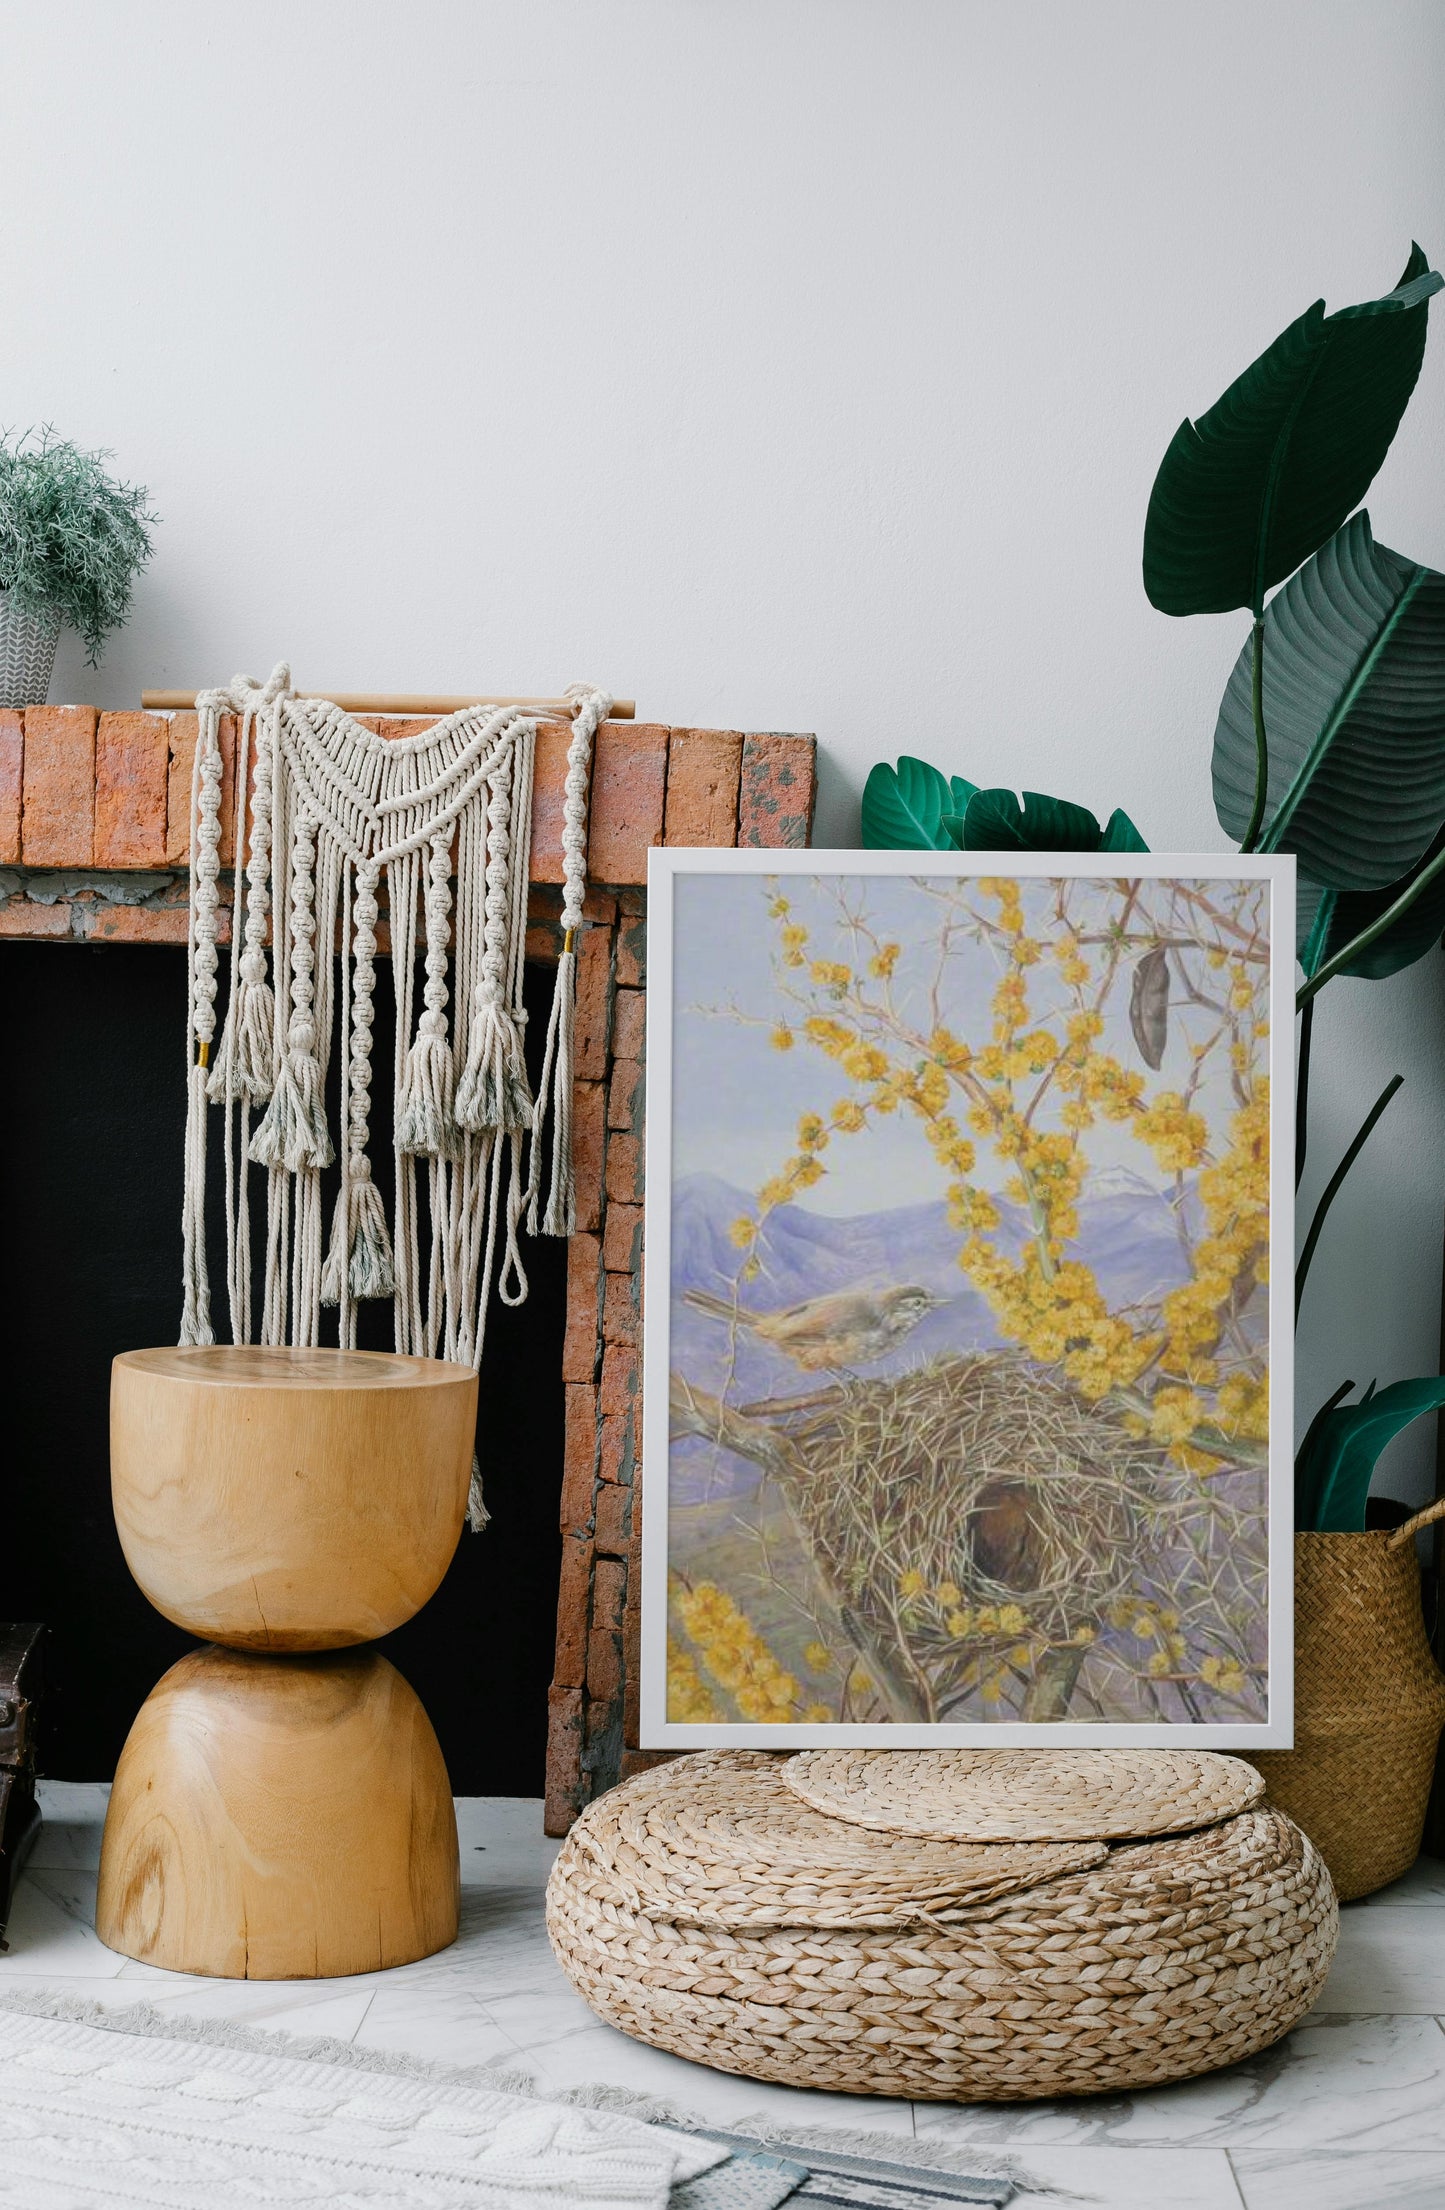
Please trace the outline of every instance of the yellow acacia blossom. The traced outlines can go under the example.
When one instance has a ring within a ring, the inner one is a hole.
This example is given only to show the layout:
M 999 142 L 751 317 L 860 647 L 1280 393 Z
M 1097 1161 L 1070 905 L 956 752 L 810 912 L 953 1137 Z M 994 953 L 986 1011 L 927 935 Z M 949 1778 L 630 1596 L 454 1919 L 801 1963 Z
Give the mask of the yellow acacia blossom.
M 711 1693 L 701 1678 L 691 1655 L 675 1637 L 667 1636 L 667 1672 L 666 1707 L 669 1721 L 675 1723 L 717 1721 L 721 1715 Z
M 889 942 L 882 945 L 870 959 L 868 965 L 870 975 L 878 979 L 888 979 L 892 975 L 901 951 L 901 946 L 895 942 Z
M 686 1633 L 700 1653 L 705 1671 L 731 1695 L 742 1718 L 764 1723 L 782 1723 L 790 1718 L 803 1693 L 796 1678 L 778 1661 L 740 1607 L 714 1583 L 703 1580 L 677 1597 L 677 1609 Z
M 778 1022 L 772 1030 L 769 1041 L 775 1050 L 786 1052 L 794 1048 L 794 1039 L 792 1031 L 786 1022 Z
M 1199 1677 L 1205 1684 L 1219 1689 L 1226 1694 L 1238 1694 L 1245 1686 L 1246 1675 L 1243 1667 L 1236 1659 L 1211 1656 L 1204 1660 L 1199 1669 Z
M 1169 1171 L 1182 1171 L 1196 1167 L 1204 1157 L 1208 1138 L 1207 1123 L 1202 1115 L 1188 1108 L 1178 1092 L 1160 1092 L 1134 1120 L 1134 1132 L 1152 1151 L 1160 1166 Z

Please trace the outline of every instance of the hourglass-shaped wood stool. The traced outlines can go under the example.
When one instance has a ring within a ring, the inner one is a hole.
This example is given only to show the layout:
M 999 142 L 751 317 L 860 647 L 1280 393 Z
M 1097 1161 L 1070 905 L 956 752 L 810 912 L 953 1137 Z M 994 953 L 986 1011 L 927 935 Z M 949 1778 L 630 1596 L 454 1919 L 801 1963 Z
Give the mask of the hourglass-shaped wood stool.
M 455 1815 L 443 1756 L 419 1698 L 381 1654 L 355 1647 L 402 1624 L 434 1593 L 455 1551 L 464 1516 L 476 1419 L 477 1375 L 467 1366 L 425 1359 L 348 1351 L 209 1347 L 132 1351 L 114 1361 L 111 1409 L 112 1499 L 126 1561 L 144 1593 L 165 1616 L 208 1641 L 164 1675 L 137 1716 L 118 1764 L 102 1844 L 96 1931 L 109 1946 L 136 1959 L 191 1973 L 268 1979 L 349 1975 L 414 1960 L 448 1945 L 458 1930 L 459 1874 Z

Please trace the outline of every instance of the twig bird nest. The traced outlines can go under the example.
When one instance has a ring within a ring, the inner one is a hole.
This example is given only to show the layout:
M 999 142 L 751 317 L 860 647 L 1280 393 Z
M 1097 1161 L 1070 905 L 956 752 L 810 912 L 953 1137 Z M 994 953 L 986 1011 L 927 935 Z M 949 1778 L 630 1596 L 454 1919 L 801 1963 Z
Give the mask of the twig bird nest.
M 967 1607 L 1023 1610 L 1033 1635 L 1060 1643 L 1096 1620 L 1102 1604 L 1130 1583 L 1160 1489 L 1162 1454 L 1102 1407 L 1088 1404 L 1027 1357 L 1008 1352 L 941 1357 L 897 1377 L 845 1383 L 833 1391 L 769 1407 L 771 1425 L 786 1438 L 793 1469 L 789 1500 L 840 1599 L 874 1627 L 898 1632 L 901 1605 L 911 1607 L 906 1639 L 922 1658 L 936 1638 L 940 1651 L 958 1635 L 947 1614 Z

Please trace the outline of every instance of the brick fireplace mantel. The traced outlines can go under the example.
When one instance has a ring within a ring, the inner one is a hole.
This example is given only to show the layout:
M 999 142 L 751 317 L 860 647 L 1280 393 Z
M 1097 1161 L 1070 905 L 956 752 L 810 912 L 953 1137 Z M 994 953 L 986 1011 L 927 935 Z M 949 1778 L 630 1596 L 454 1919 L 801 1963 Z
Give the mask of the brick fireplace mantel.
M 587 929 L 579 945 L 574 1120 L 579 1224 L 568 1251 L 567 1319 L 561 1370 L 566 1404 L 561 1566 L 547 1764 L 547 1831 L 561 1834 L 587 1800 L 649 1758 L 637 1749 L 637 1665 L 640 1595 L 640 1372 L 646 855 L 650 845 L 804 847 L 810 839 L 815 793 L 814 738 L 609 722 L 597 731 L 589 817 Z M 191 773 L 198 725 L 195 713 L 101 712 L 87 705 L 0 710 L 0 937 L 61 941 L 185 944 Z M 567 724 L 542 722 L 538 731 L 528 956 L 556 957 Z M 222 869 L 234 866 L 234 724 L 223 720 Z M 423 718 L 359 716 L 382 735 L 406 735 L 429 725 Z M 230 903 L 221 896 L 221 942 L 229 941 Z

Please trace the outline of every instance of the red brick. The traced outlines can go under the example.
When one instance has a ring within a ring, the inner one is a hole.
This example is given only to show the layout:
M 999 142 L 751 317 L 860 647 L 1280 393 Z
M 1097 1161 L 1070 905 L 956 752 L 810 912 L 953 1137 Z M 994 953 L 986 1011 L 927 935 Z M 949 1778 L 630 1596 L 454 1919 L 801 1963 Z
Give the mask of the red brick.
M 816 797 L 816 739 L 810 735 L 763 734 L 746 736 L 743 747 L 737 842 L 739 846 L 805 848 L 810 840 Z
M 592 1541 L 584 1534 L 568 1533 L 563 1540 L 557 1611 L 554 1669 L 554 1685 L 560 1687 L 581 1687 L 585 1679 L 593 1551 Z
M 645 1087 L 643 1066 L 638 1060 L 620 1059 L 614 1062 L 608 1093 L 608 1128 L 624 1130 L 641 1137 L 644 1125 L 643 1116 Z
M 165 864 L 167 846 L 167 792 L 170 726 L 161 715 L 139 712 L 101 713 L 96 739 L 95 780 L 94 864 L 99 867 L 153 868 Z
M 0 710 L 0 864 L 18 864 L 21 854 L 21 821 L 23 754 L 23 720 L 18 710 Z
M 669 743 L 664 842 L 670 846 L 730 847 L 736 843 L 743 738 L 740 733 L 691 729 L 672 729 Z
M 636 1275 L 613 1273 L 604 1276 L 606 1285 L 603 1312 L 603 1334 L 606 1342 L 636 1348 L 639 1338 L 639 1279 Z
M 621 989 L 616 992 L 613 1017 L 613 1053 L 615 1058 L 641 1061 L 644 1057 L 646 993 L 637 989 Z
M 635 1469 L 634 1414 L 629 1411 L 602 1417 L 600 1425 L 600 1442 L 598 1472 L 602 1484 L 626 1485 L 632 1483 Z M 596 1502 L 600 1510 L 600 1490 Z M 609 1277 L 619 1281 L 626 1277 Z
M 591 1526 L 598 1439 L 597 1391 L 590 1385 L 569 1383 L 564 1387 L 564 1461 L 560 1521 L 563 1532 L 583 1532 Z
M 607 1044 L 612 990 L 612 931 L 602 928 L 584 930 L 576 949 L 576 997 L 574 1031 L 574 1071 L 580 1079 L 600 1080 L 606 1075 L 608 1060 Z
M 641 1262 L 643 1215 L 641 1206 L 613 1205 L 608 1207 L 603 1236 L 603 1264 L 608 1272 L 631 1273 Z
M 609 1201 L 641 1203 L 643 1195 L 643 1168 L 642 1147 L 637 1137 L 621 1132 L 613 1132 L 608 1140 L 606 1159 L 606 1190 Z
M 22 859 L 26 865 L 49 867 L 90 867 L 93 855 L 96 709 L 82 705 L 26 708 L 23 771 Z
M 191 799 L 195 749 L 200 718 L 194 711 L 178 711 L 169 718 L 165 859 L 171 865 L 184 865 L 190 857 Z M 221 716 L 218 731 L 222 760 L 219 860 L 227 868 L 235 864 L 235 766 L 237 723 L 234 715 Z M 248 834 L 250 822 L 250 792 L 248 787 L 246 820 Z
M 152 908 L 102 904 L 87 910 L 86 937 L 93 941 L 184 945 L 187 940 L 187 909 L 183 906 Z M 230 942 L 232 917 L 229 907 L 222 907 L 217 913 L 217 940 L 222 946 Z
M 617 984 L 632 987 L 646 987 L 646 916 L 631 913 L 623 909 L 618 932 L 616 967 Z
M 623 1682 L 621 1641 L 620 1632 L 594 1628 L 589 1636 L 587 1666 L 587 1688 L 589 1700 L 589 1735 L 593 1730 L 594 1717 L 600 1705 L 605 1710 L 616 1703 L 621 1694 Z
M 631 1407 L 638 1392 L 639 1369 L 636 1351 L 623 1345 L 609 1344 L 604 1351 L 602 1375 L 598 1403 L 603 1416 L 626 1413 Z
M 593 1382 L 598 1358 L 601 1293 L 601 1240 L 597 1234 L 575 1233 L 569 1242 L 567 1269 L 567 1308 L 562 1357 L 562 1379 L 566 1382 Z
M 641 1750 L 629 1744 L 624 1749 L 619 1770 L 619 1778 L 625 1780 L 653 1770 L 660 1766 L 673 1761 L 685 1752 L 671 1751 Z
M 65 938 L 71 934 L 72 906 L 63 902 L 45 905 L 16 896 L 0 906 L 0 938 Z
M 610 929 L 615 925 L 618 915 L 618 900 L 612 895 L 590 886 L 585 890 L 582 911 L 584 921 L 593 926 L 604 926 Z
M 548 1709 L 549 1720 L 545 1786 L 544 1831 L 551 1837 L 565 1836 L 581 1807 L 584 1794 L 581 1767 L 583 1739 L 583 1693 L 579 1687 L 554 1687 L 549 1690 Z
M 604 1162 L 606 1135 L 606 1089 L 603 1082 L 579 1082 L 574 1083 L 572 1133 L 573 1168 L 577 1227 L 585 1232 L 601 1229 Z
M 626 1565 L 618 1559 L 598 1559 L 594 1568 L 592 1607 L 592 1625 L 594 1632 L 599 1628 L 615 1633 L 621 1629 L 627 1585 Z
M 595 1547 L 600 1556 L 618 1559 L 626 1558 L 628 1549 L 629 1523 L 633 1493 L 630 1487 L 615 1484 L 602 1486 L 597 1493 Z
M 598 732 L 589 827 L 588 875 L 593 881 L 611 885 L 634 885 L 646 882 L 648 848 L 663 841 L 669 731 L 663 726 L 604 723 Z

